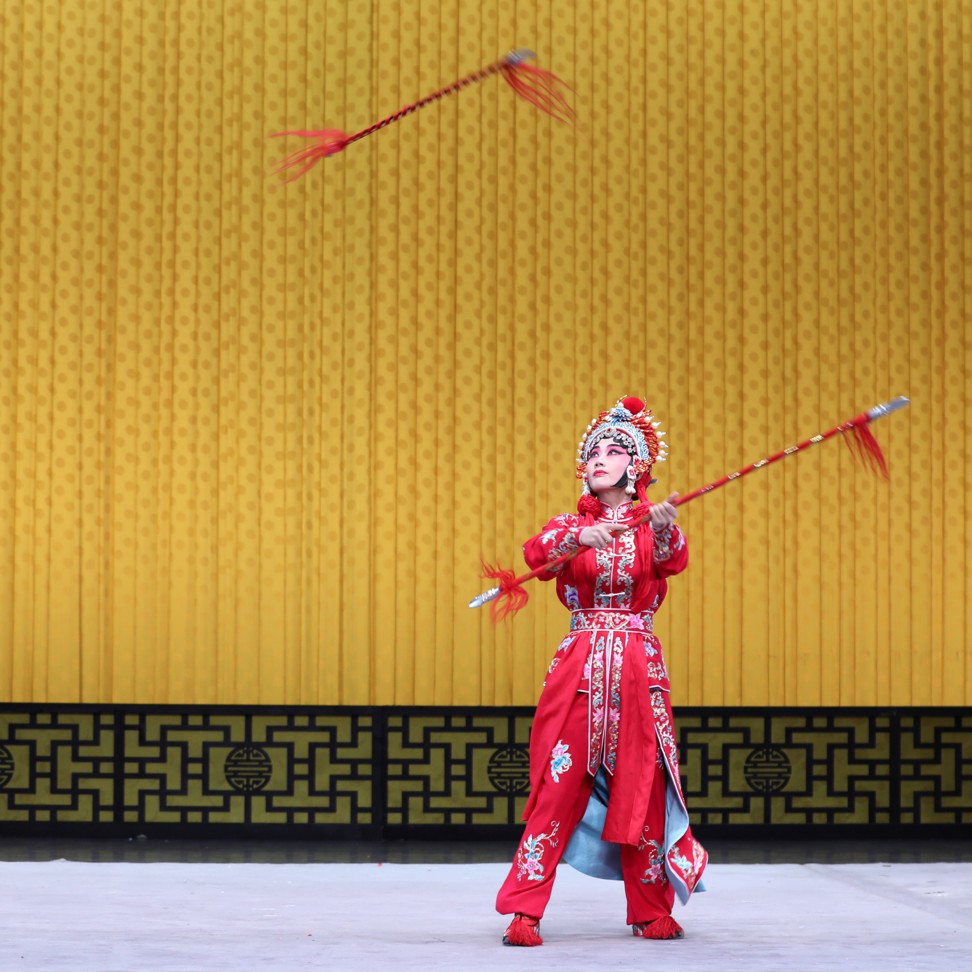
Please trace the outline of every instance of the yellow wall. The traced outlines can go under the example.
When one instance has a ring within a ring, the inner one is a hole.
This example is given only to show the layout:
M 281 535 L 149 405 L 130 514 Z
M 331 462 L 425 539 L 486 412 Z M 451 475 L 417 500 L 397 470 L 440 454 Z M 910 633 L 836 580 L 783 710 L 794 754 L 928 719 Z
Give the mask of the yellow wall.
M 672 455 L 657 490 L 689 489 L 900 393 L 915 405 L 874 428 L 893 469 L 890 487 L 858 472 L 841 443 L 828 443 L 684 508 L 694 563 L 674 587 L 661 624 L 679 705 L 958 705 L 972 703 L 970 437 L 972 171 L 972 3 L 841 0 L 826 3 L 454 0 L 440 5 L 390 2 L 4 0 L 0 72 L 0 701 L 529 705 L 566 620 L 549 586 L 533 585 L 530 607 L 497 631 L 464 604 L 481 589 L 479 555 L 519 567 L 519 544 L 553 513 L 574 508 L 573 447 L 590 417 L 621 394 L 644 394 L 669 431 Z M 519 44 L 528 44 L 575 89 L 576 129 L 561 128 L 519 100 L 495 77 L 366 139 L 284 188 L 266 170 L 298 143 L 263 136 L 288 127 L 362 128 Z

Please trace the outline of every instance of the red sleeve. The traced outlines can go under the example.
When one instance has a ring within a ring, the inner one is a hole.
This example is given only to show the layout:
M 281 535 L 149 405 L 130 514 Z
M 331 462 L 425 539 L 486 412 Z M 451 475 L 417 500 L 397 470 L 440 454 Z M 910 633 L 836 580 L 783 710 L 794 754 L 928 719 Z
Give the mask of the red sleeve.
M 526 542 L 523 546 L 524 557 L 530 569 L 536 569 L 564 554 L 576 549 L 579 545 L 578 535 L 583 528 L 579 516 L 570 514 L 561 514 L 550 521 L 539 534 Z M 537 577 L 541 580 L 551 580 L 564 569 L 565 563 Z
M 680 573 L 688 564 L 688 550 L 685 538 L 677 525 L 673 524 L 661 532 L 652 531 L 653 543 L 652 556 L 655 570 L 659 577 L 667 577 Z

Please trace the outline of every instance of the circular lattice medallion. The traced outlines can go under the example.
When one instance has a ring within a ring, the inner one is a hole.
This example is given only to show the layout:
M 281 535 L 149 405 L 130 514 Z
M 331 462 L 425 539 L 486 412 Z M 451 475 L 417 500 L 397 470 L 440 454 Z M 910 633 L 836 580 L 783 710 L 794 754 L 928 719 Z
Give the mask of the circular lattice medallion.
M 489 761 L 487 769 L 488 778 L 494 789 L 502 793 L 513 794 L 525 792 L 529 787 L 529 756 L 526 748 L 519 746 L 511 746 L 495 750 Z
M 247 745 L 234 749 L 226 758 L 224 769 L 227 780 L 235 789 L 246 793 L 258 791 L 264 788 L 271 779 L 272 771 L 272 761 L 266 752 L 257 746 Z
M 2 788 L 9 782 L 13 775 L 14 769 L 14 760 L 9 751 L 4 747 L 0 745 L 0 788 Z
M 768 794 L 782 790 L 790 780 L 792 773 L 792 766 L 786 754 L 780 749 L 773 747 L 762 747 L 752 751 L 746 759 L 743 770 L 744 776 L 750 788 L 759 793 Z

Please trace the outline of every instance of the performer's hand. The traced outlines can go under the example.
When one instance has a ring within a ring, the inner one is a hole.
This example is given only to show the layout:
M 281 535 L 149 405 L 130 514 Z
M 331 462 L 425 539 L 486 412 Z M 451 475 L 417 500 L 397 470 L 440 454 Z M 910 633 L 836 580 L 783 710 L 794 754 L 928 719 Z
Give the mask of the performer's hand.
M 670 495 L 665 502 L 652 505 L 649 512 L 651 529 L 656 532 L 662 532 L 667 528 L 672 525 L 677 515 L 677 510 L 672 501 L 678 498 L 679 494 L 676 492 Z
M 612 542 L 616 533 L 623 533 L 628 528 L 621 524 L 598 524 L 582 529 L 578 536 L 579 543 L 601 550 Z

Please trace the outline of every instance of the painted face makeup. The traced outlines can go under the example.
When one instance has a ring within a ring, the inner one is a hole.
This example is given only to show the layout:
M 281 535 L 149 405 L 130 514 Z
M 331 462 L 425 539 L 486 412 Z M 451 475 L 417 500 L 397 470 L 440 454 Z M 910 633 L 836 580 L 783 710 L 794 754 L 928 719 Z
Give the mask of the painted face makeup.
M 587 481 L 592 492 L 596 494 L 608 489 L 623 488 L 625 483 L 626 471 L 633 461 L 625 448 L 612 438 L 606 437 L 594 445 L 588 456 L 586 473 Z

